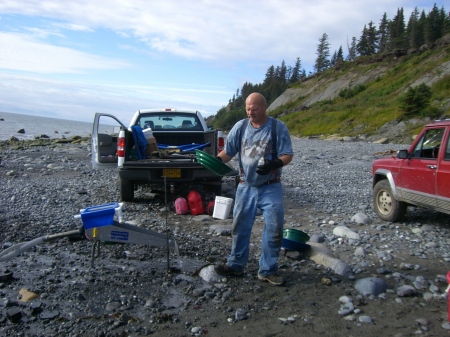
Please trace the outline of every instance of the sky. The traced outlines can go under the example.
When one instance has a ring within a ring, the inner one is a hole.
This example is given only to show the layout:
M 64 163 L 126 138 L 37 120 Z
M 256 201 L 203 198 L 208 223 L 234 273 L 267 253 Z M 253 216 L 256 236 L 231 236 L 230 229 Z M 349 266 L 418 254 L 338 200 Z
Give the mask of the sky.
M 326 32 L 332 55 L 342 45 L 345 58 L 352 37 L 359 39 L 364 26 L 372 21 L 377 27 L 384 13 L 391 19 L 403 8 L 406 23 L 415 7 L 428 13 L 435 3 L 441 9 L 445 1 L 377 0 L 317 0 L 313 1 L 295 0 L 77 0 L 0 0 L 0 111 L 91 122 L 96 112 L 113 114 L 127 124 L 136 110 L 148 108 L 186 108 L 200 110 L 205 117 L 216 114 L 219 109 L 224 107 L 245 82 L 262 83 L 269 66 L 280 66 L 282 61 L 293 67 L 298 56 L 306 73 L 313 72 L 319 40 Z

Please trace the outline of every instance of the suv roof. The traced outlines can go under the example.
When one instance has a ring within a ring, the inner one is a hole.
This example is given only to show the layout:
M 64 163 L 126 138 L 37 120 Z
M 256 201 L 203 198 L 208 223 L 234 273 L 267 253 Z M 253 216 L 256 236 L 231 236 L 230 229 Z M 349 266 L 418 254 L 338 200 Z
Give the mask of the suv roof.
M 437 125 L 446 126 L 450 125 L 450 118 L 444 118 L 436 120 L 431 123 L 430 123 L 425 126 L 435 126 Z

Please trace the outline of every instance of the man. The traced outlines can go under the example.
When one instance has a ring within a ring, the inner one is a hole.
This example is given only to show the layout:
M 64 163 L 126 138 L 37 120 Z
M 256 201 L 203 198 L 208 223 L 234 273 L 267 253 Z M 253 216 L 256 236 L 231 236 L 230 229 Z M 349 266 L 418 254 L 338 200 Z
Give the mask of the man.
M 266 114 L 267 105 L 264 96 L 258 93 L 251 93 L 246 100 L 246 110 L 248 122 L 244 119 L 236 123 L 228 135 L 224 150 L 216 157 L 224 163 L 230 161 L 237 153 L 239 157 L 240 173 L 240 181 L 238 185 L 234 204 L 232 232 L 233 236 L 231 252 L 226 262 L 216 265 L 215 269 L 218 274 L 226 276 L 233 275 L 242 275 L 249 258 L 249 248 L 252 228 L 258 208 L 261 210 L 265 223 L 262 239 L 262 250 L 259 262 L 258 279 L 269 282 L 274 285 L 280 285 L 284 284 L 284 278 L 278 275 L 278 258 L 282 243 L 284 216 L 283 194 L 281 180 L 281 167 L 290 163 L 293 157 L 293 152 L 290 136 L 287 128 L 283 122 L 274 119 Z M 272 127 L 276 127 L 276 133 L 272 132 Z M 275 142 L 277 148 L 271 148 Z M 276 139 L 271 138 L 276 134 Z

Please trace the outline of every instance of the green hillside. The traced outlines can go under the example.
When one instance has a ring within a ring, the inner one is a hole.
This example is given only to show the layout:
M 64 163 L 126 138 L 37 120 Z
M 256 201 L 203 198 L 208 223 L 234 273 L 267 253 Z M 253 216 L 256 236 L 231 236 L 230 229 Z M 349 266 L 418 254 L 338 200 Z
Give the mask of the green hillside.
M 391 56 L 378 61 L 375 57 L 360 58 L 358 62 L 346 63 L 342 69 L 330 69 L 315 77 L 290 86 L 298 91 L 299 96 L 294 100 L 290 100 L 268 113 L 284 121 L 293 135 L 302 136 L 312 136 L 336 134 L 355 136 L 363 134 L 371 135 L 376 133 L 379 128 L 389 122 L 395 120 L 399 121 L 427 117 L 433 119 L 446 115 L 450 115 L 450 46 L 446 46 L 398 58 Z M 410 89 L 416 87 L 421 83 L 431 88 L 431 96 L 428 100 L 429 104 L 422 109 L 410 112 L 405 109 L 405 100 Z M 363 83 L 341 88 L 336 96 L 320 100 L 310 105 L 304 104 L 314 95 L 320 94 L 320 87 L 330 87 L 333 83 L 338 83 L 350 73 L 354 83 Z M 422 127 L 416 125 L 413 130 L 407 130 L 412 134 Z M 308 89 L 314 87 L 319 89 L 308 93 Z M 368 73 L 379 75 L 369 76 L 361 80 Z M 305 91 L 304 97 L 300 94 Z
M 403 8 L 399 8 L 393 18 L 389 19 L 385 12 L 378 26 L 371 22 L 364 26 L 359 39 L 352 38 L 345 58 L 342 46 L 331 55 L 327 33 L 322 34 L 317 47 L 314 71 L 307 75 L 298 56 L 294 66 L 287 66 L 284 61 L 278 66 L 269 66 L 262 83 L 254 84 L 246 82 L 217 114 L 208 118 L 207 123 L 217 129 L 228 130 L 239 120 L 246 117 L 245 108 L 245 99 L 251 92 L 258 92 L 264 95 L 269 105 L 268 113 L 286 123 L 293 136 L 324 136 L 331 135 L 373 137 L 387 130 L 392 130 L 403 135 L 408 140 L 430 120 L 450 114 L 450 14 L 435 5 L 427 14 L 416 7 L 406 21 Z

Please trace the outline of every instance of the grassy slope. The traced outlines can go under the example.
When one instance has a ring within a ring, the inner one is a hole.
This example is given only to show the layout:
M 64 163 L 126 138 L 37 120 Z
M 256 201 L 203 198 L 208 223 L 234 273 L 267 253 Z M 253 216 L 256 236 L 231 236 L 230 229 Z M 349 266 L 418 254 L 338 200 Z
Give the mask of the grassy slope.
M 312 136 L 336 134 L 354 136 L 363 134 L 370 135 L 375 134 L 378 128 L 393 120 L 403 120 L 407 118 L 401 108 L 401 97 L 406 91 L 410 85 L 439 70 L 439 65 L 450 60 L 450 46 L 437 50 L 430 50 L 420 54 L 416 54 L 398 59 L 386 59 L 380 62 L 374 62 L 370 60 L 360 60 L 358 64 L 347 63 L 343 69 L 327 71 L 319 76 L 298 84 L 294 87 L 305 87 L 318 85 L 318 81 L 329 82 L 337 79 L 341 76 L 348 76 L 348 72 L 358 73 L 362 76 L 374 67 L 385 67 L 387 71 L 365 84 L 365 89 L 353 97 L 346 99 L 339 97 L 332 100 L 325 100 L 314 103 L 307 110 L 302 110 L 301 106 L 308 100 L 308 96 L 290 102 L 269 113 L 278 117 L 286 123 L 292 135 L 303 136 Z M 449 107 L 450 91 L 450 76 L 448 75 L 431 85 L 433 95 L 431 99 L 433 109 L 422 113 L 422 116 L 408 116 L 408 119 L 414 117 L 428 117 L 433 118 L 450 113 Z M 412 135 L 422 128 L 417 125 L 415 130 L 408 130 Z

